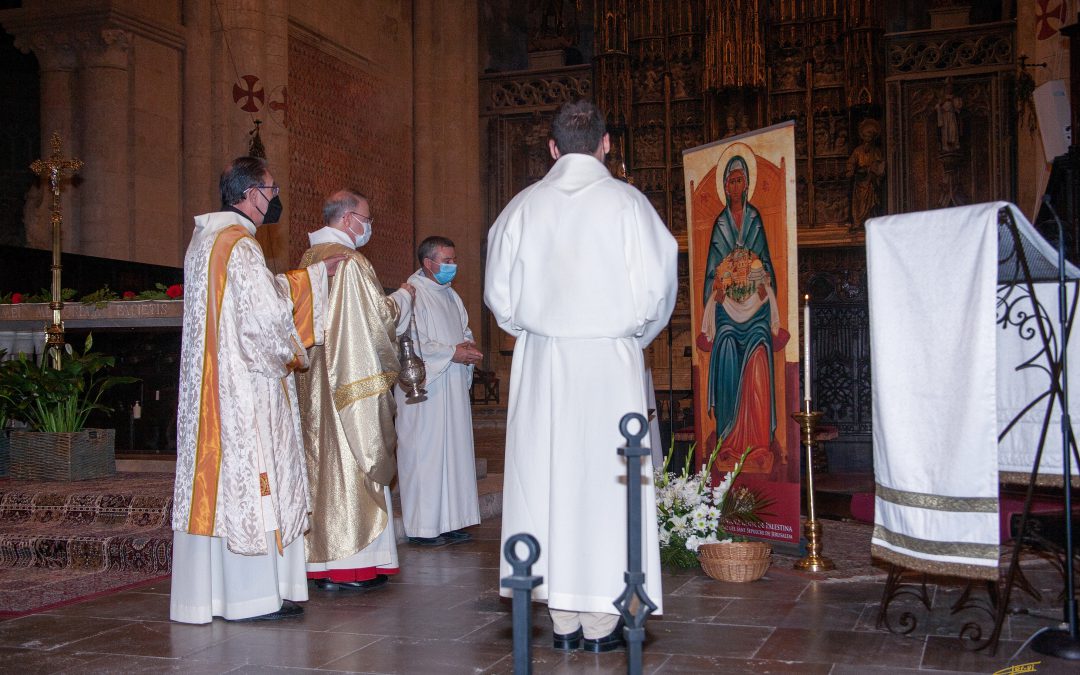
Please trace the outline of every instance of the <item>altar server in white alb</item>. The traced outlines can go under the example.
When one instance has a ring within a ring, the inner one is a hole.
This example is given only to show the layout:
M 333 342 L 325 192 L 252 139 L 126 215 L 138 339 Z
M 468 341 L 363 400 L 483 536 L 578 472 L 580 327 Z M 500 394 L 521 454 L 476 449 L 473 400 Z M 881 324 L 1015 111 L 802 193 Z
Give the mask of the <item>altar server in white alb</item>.
M 549 150 L 556 162 L 544 178 L 521 192 L 508 204 L 489 232 L 485 300 L 502 329 L 516 337 L 510 382 L 502 531 L 503 546 L 510 535 L 525 531 L 538 538 L 541 554 L 531 573 L 544 576 L 532 598 L 547 602 L 553 621 L 555 649 L 608 652 L 624 645 L 614 601 L 624 589 L 627 564 L 626 462 L 616 451 L 625 441 L 618 429 L 621 418 L 628 412 L 646 413 L 643 350 L 667 324 L 675 302 L 677 244 L 645 196 L 628 184 L 613 178 L 603 162 L 610 145 L 602 115 L 591 102 L 579 101 L 564 105 L 554 117 Z M 654 491 L 649 462 L 644 462 L 642 526 L 647 593 L 659 607 L 662 599 Z M 504 559 L 500 577 L 512 573 Z
M 474 366 L 482 360 L 482 354 L 475 344 L 464 305 L 450 284 L 457 271 L 455 246 L 446 237 L 433 236 L 423 240 L 417 250 L 421 267 L 407 280 L 415 289 L 414 315 L 417 334 L 415 338 L 425 365 L 427 401 L 409 404 L 400 386 L 396 387 L 398 448 L 398 473 L 404 529 L 411 543 L 428 546 L 466 541 L 472 537 L 462 529 L 480 523 L 469 393 Z
M 274 277 L 254 236 L 257 227 L 277 222 L 282 207 L 274 180 L 264 159 L 245 157 L 230 162 L 219 179 L 223 211 L 199 215 L 185 259 L 185 298 L 179 390 L 176 474 L 173 511 L 174 547 L 170 618 L 185 623 L 209 623 L 215 615 L 230 620 L 278 619 L 303 612 L 295 602 L 308 599 L 303 533 L 307 529 L 309 504 L 293 372 L 308 365 L 306 348 L 317 343 L 324 330 L 328 273 L 333 273 L 342 257 Z

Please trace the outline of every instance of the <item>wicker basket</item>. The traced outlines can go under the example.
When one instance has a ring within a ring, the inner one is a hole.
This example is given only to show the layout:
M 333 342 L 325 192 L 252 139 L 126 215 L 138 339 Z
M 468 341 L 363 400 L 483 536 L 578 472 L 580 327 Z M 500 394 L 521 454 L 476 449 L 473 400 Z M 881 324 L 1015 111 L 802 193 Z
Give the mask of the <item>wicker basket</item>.
M 717 580 L 731 582 L 749 582 L 761 578 L 768 568 L 771 561 L 771 549 L 767 544 L 760 542 L 726 542 L 728 543 L 706 544 L 699 547 L 698 552 L 699 560 L 706 574 Z
M 115 429 L 84 429 L 83 431 L 71 433 L 55 433 L 20 431 L 12 431 L 10 441 L 10 474 L 12 478 L 22 480 L 61 481 L 83 480 L 108 476 L 115 473 Z

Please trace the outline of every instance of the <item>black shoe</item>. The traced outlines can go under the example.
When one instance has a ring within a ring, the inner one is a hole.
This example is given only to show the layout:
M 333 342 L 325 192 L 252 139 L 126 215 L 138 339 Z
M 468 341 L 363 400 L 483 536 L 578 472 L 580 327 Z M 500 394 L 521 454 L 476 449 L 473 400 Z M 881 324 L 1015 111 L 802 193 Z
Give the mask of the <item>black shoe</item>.
M 570 634 L 553 634 L 553 648 L 557 650 L 566 651 L 574 651 L 582 647 L 583 632 L 580 626 L 577 630 Z
M 439 536 L 451 543 L 460 543 L 468 541 L 472 539 L 472 534 L 465 532 L 462 528 L 454 531 L 443 533 Z
M 268 621 L 301 616 L 304 610 L 299 604 L 289 600 L 283 600 L 281 608 L 275 612 L 257 616 L 238 619 L 232 619 L 227 621 L 236 622 L 245 622 Z
M 438 546 L 447 543 L 447 540 L 441 536 L 429 538 L 423 537 L 414 537 L 410 536 L 408 539 L 409 543 L 424 546 Z
M 339 591 L 365 591 L 375 589 L 383 586 L 387 584 L 389 577 L 383 574 L 377 574 L 375 578 L 363 581 L 339 582 L 335 582 L 328 579 L 315 579 L 315 586 L 321 590 L 334 592 Z
M 585 652 L 600 653 L 604 653 L 618 650 L 625 647 L 625 641 L 623 635 L 623 621 L 620 619 L 614 630 L 609 635 L 596 639 L 584 638 L 583 643 L 583 648 Z

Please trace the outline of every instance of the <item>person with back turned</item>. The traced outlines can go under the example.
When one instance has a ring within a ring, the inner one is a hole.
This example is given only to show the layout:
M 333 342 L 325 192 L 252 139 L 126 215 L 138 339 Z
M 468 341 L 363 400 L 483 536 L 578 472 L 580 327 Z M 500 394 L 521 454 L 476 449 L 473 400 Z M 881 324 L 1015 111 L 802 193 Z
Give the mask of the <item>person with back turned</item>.
M 667 324 L 675 303 L 677 244 L 646 197 L 635 188 L 612 177 L 603 161 L 610 145 L 602 115 L 592 103 L 579 101 L 562 106 L 553 120 L 549 152 L 556 161 L 545 177 L 513 198 L 488 232 L 485 301 L 502 329 L 515 336 L 508 414 L 502 533 L 503 546 L 511 535 L 526 531 L 537 538 L 542 554 L 531 572 L 544 578 L 532 597 L 547 603 L 553 621 L 555 649 L 603 652 L 621 648 L 624 642 L 614 602 L 624 589 L 627 556 L 626 462 L 616 452 L 626 442 L 619 430 L 620 419 L 628 412 L 646 413 L 644 349 Z M 648 461 L 643 463 L 642 527 L 647 594 L 662 609 L 655 497 Z M 509 564 L 503 559 L 500 577 L 512 574 Z

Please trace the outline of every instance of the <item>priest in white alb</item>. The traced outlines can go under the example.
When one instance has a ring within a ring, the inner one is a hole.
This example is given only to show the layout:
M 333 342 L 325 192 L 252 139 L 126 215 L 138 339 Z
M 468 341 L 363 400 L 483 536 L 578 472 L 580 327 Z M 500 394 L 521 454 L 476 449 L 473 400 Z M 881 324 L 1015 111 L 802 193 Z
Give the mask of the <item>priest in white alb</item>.
M 311 527 L 306 536 L 307 574 L 319 588 L 329 591 L 366 591 L 382 586 L 399 568 L 390 487 L 396 468 L 397 435 L 394 426 L 395 401 L 393 391 L 400 370 L 396 337 L 398 326 L 404 327 L 411 311 L 411 298 L 407 284 L 387 297 L 369 260 L 357 250 L 370 240 L 373 222 L 370 200 L 351 190 L 337 191 L 323 205 L 324 227 L 308 234 L 310 245 L 299 263 L 305 267 L 335 255 L 346 255 L 331 284 L 325 342 L 309 350 L 310 368 L 296 374 L 309 482 L 312 499 Z
M 675 304 L 677 244 L 646 197 L 633 187 L 612 177 L 603 162 L 610 143 L 601 114 L 590 102 L 580 101 L 563 105 L 554 118 L 549 149 L 555 163 L 544 178 L 522 191 L 508 204 L 489 231 L 484 300 L 502 329 L 516 337 L 510 379 L 502 532 L 503 546 L 510 535 L 526 531 L 538 539 L 541 554 L 531 573 L 544 577 L 532 598 L 546 602 L 553 620 L 555 649 L 603 652 L 621 648 L 624 642 L 613 603 L 624 589 L 627 566 L 627 465 L 616 449 L 626 443 L 618 428 L 625 413 L 646 414 L 644 349 L 666 325 Z M 650 461 L 642 466 L 642 536 L 646 590 L 652 601 L 662 608 L 658 536 Z M 512 572 L 502 560 L 501 577 Z
M 279 189 L 263 158 L 243 157 L 230 162 L 219 179 L 223 211 L 199 215 L 185 259 L 185 297 L 177 422 L 177 454 L 173 517 L 173 565 L 170 618 L 185 623 L 209 623 L 216 615 L 229 620 L 279 619 L 303 612 L 295 602 L 307 599 L 303 536 L 308 524 L 308 494 L 292 371 L 308 366 L 306 348 L 316 343 L 324 331 L 328 272 L 332 274 L 341 258 L 275 276 L 270 272 L 254 235 L 257 227 L 277 222 L 281 212 Z
M 425 364 L 427 401 L 409 404 L 400 386 L 396 387 L 398 445 L 398 468 L 404 530 L 411 543 L 432 546 L 468 541 L 472 536 L 462 529 L 480 523 L 470 401 L 469 394 L 474 366 L 483 358 L 475 343 L 464 305 L 451 283 L 457 272 L 456 253 L 453 242 L 445 237 L 433 236 L 422 241 L 417 250 L 421 267 L 407 280 L 415 289 L 415 342 Z

